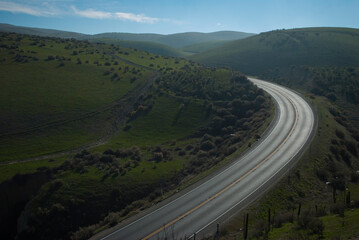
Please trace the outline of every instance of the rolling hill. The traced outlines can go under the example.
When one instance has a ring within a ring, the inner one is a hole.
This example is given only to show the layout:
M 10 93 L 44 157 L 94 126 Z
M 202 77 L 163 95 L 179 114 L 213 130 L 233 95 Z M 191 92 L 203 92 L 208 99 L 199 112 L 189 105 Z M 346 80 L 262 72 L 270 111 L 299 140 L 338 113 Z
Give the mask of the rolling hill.
M 287 68 L 293 65 L 322 66 L 359 66 L 359 30 L 347 28 L 302 28 L 304 29 L 280 30 L 267 32 L 244 39 L 231 42 L 227 44 L 211 50 L 191 56 L 190 59 L 202 63 L 214 66 L 228 66 L 236 70 L 239 70 L 247 74 L 259 75 L 269 70 L 277 68 Z
M 105 38 L 122 40 L 131 41 L 139 41 L 154 42 L 167 45 L 176 48 L 180 48 L 185 46 L 194 44 L 199 43 L 215 41 L 224 40 L 233 40 L 242 39 L 253 35 L 255 34 L 248 33 L 229 31 L 218 31 L 220 32 L 207 33 L 191 32 L 172 34 L 167 35 L 155 34 L 143 34 L 121 33 L 109 33 L 95 34 L 90 38 Z
M 89 40 L 97 42 L 102 42 L 114 44 L 124 47 L 128 47 L 135 48 L 157 54 L 176 57 L 182 57 L 187 56 L 192 53 L 197 53 L 218 46 L 226 41 L 236 40 L 246 38 L 255 34 L 232 31 L 223 31 L 208 33 L 190 32 L 164 35 L 160 34 L 142 33 L 144 34 L 124 33 L 115 32 L 111 33 L 103 33 L 91 35 L 72 32 L 48 29 L 24 27 L 0 23 L 0 32 L 15 33 L 47 37 L 72 38 L 79 40 Z M 178 49 L 189 45 L 188 51 L 185 49 Z

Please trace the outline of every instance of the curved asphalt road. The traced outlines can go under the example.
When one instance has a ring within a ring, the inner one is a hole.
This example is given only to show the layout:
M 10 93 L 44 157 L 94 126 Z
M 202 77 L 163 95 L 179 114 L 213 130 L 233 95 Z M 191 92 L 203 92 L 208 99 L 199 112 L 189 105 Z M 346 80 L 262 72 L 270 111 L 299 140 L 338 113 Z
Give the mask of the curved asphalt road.
M 257 198 L 280 178 L 294 163 L 296 158 L 302 151 L 304 147 L 310 140 L 314 128 L 315 118 L 312 109 L 304 99 L 289 89 L 267 82 L 250 78 L 252 82 L 269 93 L 273 98 L 277 107 L 275 123 L 266 135 L 261 141 L 243 156 L 239 158 L 223 170 L 187 193 L 181 194 L 174 200 L 102 238 L 107 240 L 120 239 L 165 239 L 165 234 L 170 240 L 173 234 L 176 238 L 191 237 L 195 232 L 199 238 L 209 229 L 213 230 L 215 225 L 226 220 L 230 215 L 246 206 Z

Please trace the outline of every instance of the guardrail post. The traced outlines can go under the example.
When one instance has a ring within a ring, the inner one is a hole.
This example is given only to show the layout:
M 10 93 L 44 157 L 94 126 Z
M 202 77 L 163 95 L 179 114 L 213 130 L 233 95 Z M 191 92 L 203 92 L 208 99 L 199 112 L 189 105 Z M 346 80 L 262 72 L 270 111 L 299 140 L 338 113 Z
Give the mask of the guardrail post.
M 248 236 L 248 222 L 249 214 L 247 213 L 245 217 L 245 226 L 244 235 L 244 239 L 247 240 Z

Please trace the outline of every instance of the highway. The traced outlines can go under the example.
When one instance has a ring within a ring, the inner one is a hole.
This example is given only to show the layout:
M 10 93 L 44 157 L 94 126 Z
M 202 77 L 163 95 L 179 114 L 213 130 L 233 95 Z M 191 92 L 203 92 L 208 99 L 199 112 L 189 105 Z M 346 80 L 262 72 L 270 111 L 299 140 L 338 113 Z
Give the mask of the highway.
M 193 237 L 195 232 L 198 240 L 210 231 L 214 233 L 216 224 L 225 221 L 232 215 L 250 204 L 272 186 L 293 166 L 305 147 L 309 144 L 315 127 L 315 116 L 311 108 L 303 98 L 289 89 L 261 80 L 250 78 L 252 82 L 270 94 L 276 104 L 276 115 L 271 126 L 264 135 L 251 149 L 227 166 L 200 183 L 191 188 L 178 193 L 159 207 L 148 210 L 145 215 L 134 217 L 132 222 L 128 222 L 114 230 L 109 230 L 94 237 L 107 240 L 120 239 L 166 239 L 171 239 L 174 235 L 177 239 Z

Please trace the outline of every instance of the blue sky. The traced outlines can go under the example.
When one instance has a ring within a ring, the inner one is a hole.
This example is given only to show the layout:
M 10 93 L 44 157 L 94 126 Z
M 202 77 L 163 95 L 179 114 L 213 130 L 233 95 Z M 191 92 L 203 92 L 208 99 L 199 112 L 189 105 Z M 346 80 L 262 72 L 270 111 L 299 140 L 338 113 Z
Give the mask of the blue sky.
M 159 33 L 164 34 L 195 31 L 200 32 L 209 32 L 225 30 L 231 30 L 256 33 L 285 28 L 314 27 L 326 26 L 359 28 L 359 0 L 220 0 L 130 0 L 10 0 L 4 1 L 0 0 L 0 23 L 5 23 L 22 26 L 56 29 L 91 34 L 106 32 Z

